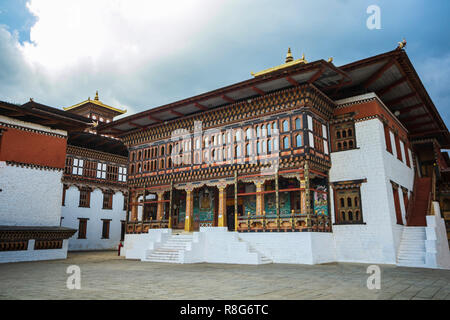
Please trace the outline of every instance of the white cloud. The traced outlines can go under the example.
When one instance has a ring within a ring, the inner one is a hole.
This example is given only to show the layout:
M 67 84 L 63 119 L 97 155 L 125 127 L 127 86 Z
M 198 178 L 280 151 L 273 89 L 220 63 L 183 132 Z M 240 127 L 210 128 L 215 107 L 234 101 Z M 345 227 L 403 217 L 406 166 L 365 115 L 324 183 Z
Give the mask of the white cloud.
M 402 34 L 389 27 L 389 14 L 397 19 L 396 10 L 389 10 L 383 5 L 383 30 L 378 33 L 369 32 L 366 27 L 366 1 L 329 0 L 309 1 L 287 0 L 283 1 L 263 0 L 186 0 L 30 0 L 26 6 L 37 19 L 30 31 L 30 42 L 19 43 L 16 33 L 0 25 L 0 100 L 25 102 L 31 97 L 40 102 L 57 107 L 72 105 L 94 95 L 97 89 L 103 102 L 128 109 L 127 115 L 250 78 L 250 71 L 258 71 L 282 62 L 288 46 L 292 47 L 295 58 L 304 51 L 309 62 L 333 56 L 337 65 L 393 49 L 402 36 L 407 23 L 419 25 L 411 19 L 395 27 L 401 30 Z

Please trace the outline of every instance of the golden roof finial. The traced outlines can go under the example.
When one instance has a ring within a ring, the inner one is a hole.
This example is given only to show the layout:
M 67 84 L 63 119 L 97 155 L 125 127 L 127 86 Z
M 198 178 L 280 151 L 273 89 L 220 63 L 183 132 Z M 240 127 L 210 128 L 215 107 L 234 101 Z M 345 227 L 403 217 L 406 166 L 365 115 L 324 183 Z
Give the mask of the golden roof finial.
M 328 59 L 328 63 L 332 63 L 333 61 L 333 57 L 331 57 Z
M 293 61 L 294 59 L 291 52 L 291 48 L 289 46 L 288 51 L 286 57 L 285 63 L 287 63 Z
M 96 94 L 94 99 L 98 101 L 99 99 L 98 95 L 98 91 L 97 89 Z
M 398 42 L 398 46 L 397 49 L 401 49 L 405 48 L 407 43 L 405 39 L 403 38 L 402 42 Z

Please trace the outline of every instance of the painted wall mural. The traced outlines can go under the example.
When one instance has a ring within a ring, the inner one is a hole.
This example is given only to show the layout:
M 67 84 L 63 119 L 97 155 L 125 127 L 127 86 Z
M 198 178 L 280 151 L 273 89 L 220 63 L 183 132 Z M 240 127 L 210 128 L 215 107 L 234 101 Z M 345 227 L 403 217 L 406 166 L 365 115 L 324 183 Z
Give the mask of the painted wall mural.
M 314 191 L 314 214 L 317 215 L 328 215 L 328 208 L 327 193 L 325 193 Z M 327 187 L 325 186 L 316 186 L 316 189 L 325 192 L 327 192 Z

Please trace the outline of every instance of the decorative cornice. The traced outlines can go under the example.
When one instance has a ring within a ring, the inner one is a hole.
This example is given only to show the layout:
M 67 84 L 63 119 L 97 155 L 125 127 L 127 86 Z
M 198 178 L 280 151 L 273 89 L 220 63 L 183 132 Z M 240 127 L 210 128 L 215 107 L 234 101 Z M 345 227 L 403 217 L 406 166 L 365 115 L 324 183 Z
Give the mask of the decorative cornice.
M 37 129 L 26 127 L 18 125 L 11 124 L 3 122 L 0 122 L 0 126 L 11 128 L 19 130 L 24 131 L 41 134 L 43 135 L 52 136 L 63 139 L 67 139 L 67 136 L 55 133 Z
M 63 171 L 63 168 L 54 167 L 39 165 L 38 164 L 24 163 L 13 161 L 5 161 L 7 165 L 12 166 L 26 168 L 43 170 L 54 171 Z
M 82 157 L 84 158 L 97 160 L 106 161 L 126 166 L 128 162 L 128 158 L 118 155 L 108 153 L 100 151 L 89 149 L 71 145 L 67 145 L 67 155 L 70 156 Z

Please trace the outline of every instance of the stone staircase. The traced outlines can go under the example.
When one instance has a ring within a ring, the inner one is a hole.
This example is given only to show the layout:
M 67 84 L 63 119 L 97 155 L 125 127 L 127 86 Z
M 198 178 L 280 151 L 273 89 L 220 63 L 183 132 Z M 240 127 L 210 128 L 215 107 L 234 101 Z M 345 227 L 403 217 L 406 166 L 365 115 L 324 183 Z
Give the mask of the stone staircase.
M 180 233 L 178 234 L 171 235 L 169 239 L 160 246 L 153 250 L 147 250 L 146 257 L 143 261 L 155 262 L 178 263 L 183 263 L 184 252 L 188 249 L 190 249 L 193 239 L 193 235 L 186 233 Z
M 401 240 L 399 248 L 398 259 L 398 266 L 421 267 L 426 267 L 426 234 L 425 227 L 405 227 L 403 231 Z
M 259 264 L 269 264 L 274 262 L 269 258 L 258 251 L 247 242 L 239 238 L 239 241 L 247 243 L 248 247 L 248 252 L 251 253 L 256 253 L 259 257 Z

